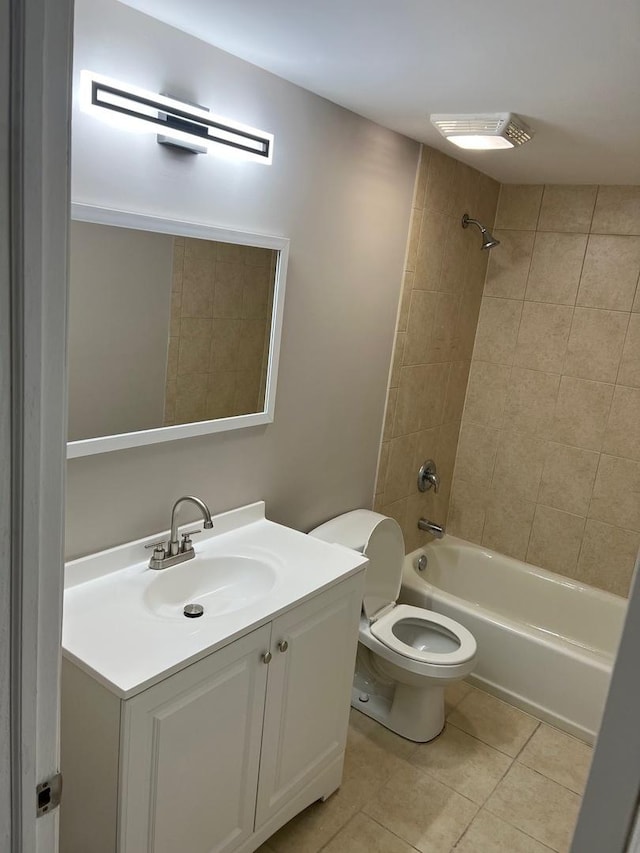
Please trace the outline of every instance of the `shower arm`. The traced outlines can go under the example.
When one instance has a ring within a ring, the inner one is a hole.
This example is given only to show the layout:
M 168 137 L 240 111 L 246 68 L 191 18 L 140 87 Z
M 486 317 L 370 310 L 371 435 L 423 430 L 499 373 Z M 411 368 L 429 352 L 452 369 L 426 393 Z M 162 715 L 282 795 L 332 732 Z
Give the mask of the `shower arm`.
M 484 226 L 477 220 L 473 218 L 469 217 L 469 215 L 465 213 L 462 218 L 462 227 L 467 228 L 471 224 L 477 226 L 483 234 L 487 231 L 487 228 Z

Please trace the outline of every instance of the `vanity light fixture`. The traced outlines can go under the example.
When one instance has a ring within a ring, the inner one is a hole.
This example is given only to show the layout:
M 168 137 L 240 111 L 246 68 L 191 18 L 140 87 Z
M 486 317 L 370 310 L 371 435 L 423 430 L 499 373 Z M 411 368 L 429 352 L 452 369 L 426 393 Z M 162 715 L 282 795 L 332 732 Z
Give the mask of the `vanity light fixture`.
M 531 139 L 534 132 L 519 116 L 511 113 L 497 113 L 493 114 L 466 114 L 462 115 L 432 114 L 430 118 L 431 122 L 446 139 L 460 148 L 478 150 L 490 150 L 512 148 L 522 145 Z
M 81 72 L 81 105 L 84 110 L 104 117 L 106 109 L 119 117 L 127 129 L 157 133 L 160 144 L 173 144 L 200 154 L 210 150 L 221 150 L 217 146 L 223 146 L 243 157 L 267 164 L 272 162 L 273 135 L 212 113 L 206 108 L 181 101 L 166 95 L 158 94 L 93 73 L 85 70 Z

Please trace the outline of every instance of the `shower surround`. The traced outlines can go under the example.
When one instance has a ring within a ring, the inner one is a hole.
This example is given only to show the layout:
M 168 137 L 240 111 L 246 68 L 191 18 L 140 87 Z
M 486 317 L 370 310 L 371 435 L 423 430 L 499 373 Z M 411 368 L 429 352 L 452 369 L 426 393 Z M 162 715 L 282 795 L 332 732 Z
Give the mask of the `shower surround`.
M 494 230 L 501 244 L 490 257 L 476 337 L 457 454 L 448 525 L 450 533 L 527 562 L 620 595 L 627 595 L 640 538 L 640 292 L 640 187 L 502 185 Z
M 640 186 L 501 185 L 446 155 L 424 146 L 419 167 L 374 504 L 375 509 L 399 520 L 410 552 L 433 538 L 416 527 L 419 516 L 446 525 L 450 533 L 510 556 L 623 596 L 627 595 L 640 538 Z M 482 221 L 502 244 L 489 252 L 480 251 L 476 233 L 462 230 L 459 219 L 466 212 Z M 435 458 L 442 481 L 440 492 L 419 493 L 416 487 L 417 470 L 426 458 Z

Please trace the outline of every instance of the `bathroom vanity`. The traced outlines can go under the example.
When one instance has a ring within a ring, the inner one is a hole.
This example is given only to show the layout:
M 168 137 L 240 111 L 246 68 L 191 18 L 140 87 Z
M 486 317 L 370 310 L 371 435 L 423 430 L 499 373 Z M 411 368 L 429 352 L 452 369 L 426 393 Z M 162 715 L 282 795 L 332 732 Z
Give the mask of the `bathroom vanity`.
M 65 788 L 61 813 L 61 853 L 175 853 L 183 848 L 193 853 L 251 853 L 290 818 L 317 799 L 327 797 L 340 785 L 366 559 L 353 551 L 316 540 L 265 519 L 263 502 L 213 517 L 214 529 L 198 536 L 195 559 L 158 572 L 149 569 L 145 547 L 160 538 L 156 536 L 75 561 L 67 565 L 63 635 L 62 722 L 62 768 Z M 188 603 L 199 603 L 205 611 L 198 619 L 183 616 Z

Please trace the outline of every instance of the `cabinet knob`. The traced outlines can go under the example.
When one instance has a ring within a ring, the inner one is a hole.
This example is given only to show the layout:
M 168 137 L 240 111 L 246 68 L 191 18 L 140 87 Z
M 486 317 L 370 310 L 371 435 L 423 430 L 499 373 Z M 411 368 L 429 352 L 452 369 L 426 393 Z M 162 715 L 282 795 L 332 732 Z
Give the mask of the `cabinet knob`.
M 279 651 L 283 653 L 287 651 L 288 647 L 288 641 L 286 640 L 282 640 L 278 643 L 278 647 Z
M 269 650 L 262 655 L 262 659 L 263 663 L 268 664 L 269 664 L 272 659 L 272 654 Z

